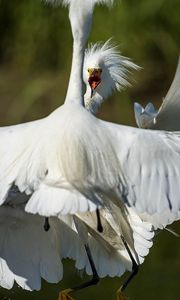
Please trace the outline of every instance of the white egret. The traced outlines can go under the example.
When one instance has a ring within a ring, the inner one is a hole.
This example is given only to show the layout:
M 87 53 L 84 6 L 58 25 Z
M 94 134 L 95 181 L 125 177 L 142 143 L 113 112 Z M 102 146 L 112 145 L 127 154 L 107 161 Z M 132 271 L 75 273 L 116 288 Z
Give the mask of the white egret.
M 101 210 L 101 218 L 104 230 L 102 234 L 98 232 L 96 226 L 96 217 L 95 213 L 77 214 L 71 221 L 74 229 L 74 221 L 81 239 L 86 249 L 89 260 L 85 269 L 88 274 L 93 274 L 92 280 L 81 285 L 64 291 L 60 295 L 60 299 L 64 299 L 69 297 L 67 293 L 98 283 L 99 278 L 106 276 L 121 276 L 126 269 L 133 272 L 122 286 L 118 294 L 118 299 L 123 299 L 122 292 L 128 284 L 133 276 L 137 273 L 138 265 L 144 261 L 144 256 L 148 255 L 149 249 L 152 245 L 152 239 L 154 235 L 151 223 L 143 222 L 133 210 L 122 204 L 120 208 L 112 204 L 110 208 L 107 203 L 108 209 Z M 138 69 L 138 66 L 134 64 L 128 59 L 120 55 L 115 47 L 112 46 L 109 39 L 105 44 L 98 43 L 90 47 L 86 52 L 84 66 L 84 82 L 86 83 L 85 106 L 92 114 L 96 114 L 98 108 L 106 98 L 109 95 L 115 90 L 119 90 L 128 84 L 127 74 L 133 69 Z M 80 268 L 84 259 L 80 254 L 76 262 L 76 267 Z M 98 76 L 97 78 L 92 77 L 94 72 L 97 72 Z M 94 83 L 93 96 L 91 90 Z M 66 216 L 63 218 L 66 223 Z M 118 218 L 121 214 L 121 219 Z M 96 79 L 98 83 L 96 86 Z M 123 238 L 125 236 L 125 243 Z
M 179 120 L 180 110 L 180 90 L 179 86 L 180 82 L 180 57 L 179 59 L 175 76 L 170 88 L 159 109 L 157 110 L 156 111 L 152 103 L 148 103 L 144 109 L 139 103 L 135 103 L 134 106 L 135 117 L 138 127 L 143 128 L 148 128 L 153 129 L 164 130 L 175 131 L 180 130 L 180 124 Z
M 84 47 L 90 28 L 93 6 L 97 1 L 86 2 L 78 0 L 64 1 L 70 5 L 70 18 L 74 40 L 73 59 L 69 86 L 65 104 L 46 118 L 35 122 L 0 129 L 0 135 L 2 143 L 0 150 L 1 157 L 0 170 L 1 204 L 5 201 L 8 191 L 13 184 L 17 185 L 20 191 L 28 194 L 33 193 L 26 207 L 27 211 L 41 214 L 45 216 L 60 216 L 61 214 L 72 213 L 79 211 L 93 210 L 102 205 L 109 199 L 113 199 L 117 205 L 121 206 L 121 199 L 130 206 L 134 206 L 138 211 L 153 214 L 157 213 L 161 214 L 165 211 L 172 211 L 175 217 L 179 210 L 178 187 L 178 181 L 180 169 L 179 155 L 180 145 L 179 133 L 174 134 L 159 132 L 147 131 L 113 124 L 101 121 L 91 115 L 83 108 L 82 81 L 82 71 Z M 150 155 L 146 152 L 151 149 Z
M 7 127 L 0 130 L 2 143 L 0 151 L 2 157 L 0 166 L 1 174 L 1 202 L 3 202 L 8 190 L 13 183 L 18 186 L 19 190 L 28 193 L 33 192 L 26 207 L 27 211 L 41 214 L 45 216 L 57 215 L 79 211 L 94 210 L 98 206 L 103 205 L 103 196 L 118 200 L 122 199 L 130 205 L 134 206 L 141 212 L 145 211 L 151 214 L 172 210 L 175 215 L 179 211 L 178 186 L 175 184 L 179 177 L 179 135 L 133 128 L 114 124 L 102 121 L 89 114 L 83 107 L 82 84 L 82 73 L 83 51 L 90 28 L 94 1 L 79 3 L 78 18 L 76 6 L 78 1 L 69 1 L 70 9 L 70 19 L 74 38 L 73 59 L 70 80 L 65 104 L 46 118 L 30 123 Z M 147 152 L 150 143 L 151 149 L 151 164 Z M 171 157 L 167 167 L 167 156 Z M 172 172 L 174 176 L 166 176 Z M 176 192 L 172 187 L 176 186 Z M 157 202 L 153 200 L 156 196 Z M 12 148 L 12 144 L 17 146 Z
M 76 10 L 73 2 L 67 1 L 70 5 L 70 18 L 75 45 L 74 50 L 72 69 L 66 101 L 74 103 L 67 103 L 51 115 L 49 127 L 52 128 L 52 118 L 55 124 L 55 122 L 61 113 L 66 114 L 65 119 L 62 115 L 63 122 L 64 121 L 60 135 L 56 131 L 57 137 L 62 138 L 61 133 L 64 138 L 58 158 L 59 165 L 60 169 L 53 169 L 57 173 L 62 169 L 63 175 L 69 185 L 61 185 L 67 188 L 66 193 L 68 193 L 73 186 L 73 194 L 77 194 L 77 190 L 82 192 L 81 200 L 78 200 L 79 204 L 78 210 L 85 210 L 89 207 L 85 204 L 84 195 L 92 201 L 99 205 L 103 204 L 102 194 L 105 198 L 111 197 L 116 200 L 117 206 L 121 198 L 130 205 L 134 206 L 140 212 L 146 212 L 151 215 L 157 213 L 161 215 L 166 211 L 172 212 L 175 220 L 179 210 L 178 186 L 177 182 L 179 177 L 179 134 L 156 131 L 150 131 L 123 126 L 101 121 L 86 112 L 80 104 L 75 105 L 73 99 L 83 102 L 81 93 L 82 81 L 81 69 L 77 75 L 77 69 L 74 61 L 83 60 L 82 47 L 82 43 L 83 37 L 78 43 L 78 35 L 87 38 L 87 34 L 89 30 L 86 19 L 86 26 L 82 28 L 82 19 L 76 16 Z M 43 181 L 38 187 L 28 203 L 27 210 L 36 213 L 51 215 L 52 214 L 57 215 L 63 212 L 57 205 L 57 200 L 52 210 L 48 205 L 48 198 L 52 191 L 57 195 L 60 190 L 60 181 L 53 181 L 53 173 L 50 167 L 52 178 L 48 173 Z M 65 212 L 75 212 L 77 208 L 72 204 L 66 206 Z M 45 195 L 47 201 L 41 201 L 43 193 L 46 189 L 49 190 L 49 195 Z M 67 122 L 67 118 L 73 124 L 73 130 Z M 87 3 L 79 5 L 82 8 L 84 4 L 83 12 L 87 7 Z M 59 149 L 57 143 L 54 142 L 54 149 Z M 51 162 L 55 165 L 54 153 Z M 49 158 L 46 157 L 45 162 L 50 164 Z M 149 156 L 147 153 L 147 149 L 152 151 Z M 96 205 L 92 204 L 90 209 L 94 209 Z M 88 5 L 88 10 L 92 4 L 91 0 Z M 165 217 L 164 223 L 169 223 Z M 44 142 L 44 149 L 48 148 Z M 53 133 L 55 134 L 55 129 L 53 126 Z M 48 140 L 52 140 L 51 134 Z M 64 157 L 65 162 L 60 161 Z M 68 168 L 68 163 L 71 169 Z M 79 51 L 76 50 L 80 47 Z
M 0 213 L 2 216 L 1 229 L 0 250 L 0 256 L 3 261 L 0 276 L 1 280 L 0 285 L 6 288 L 12 288 L 15 280 L 22 288 L 30 290 L 39 290 L 41 286 L 41 276 L 49 282 L 58 282 L 62 277 L 63 273 L 61 259 L 66 257 L 73 258 L 76 262 L 76 267 L 80 269 L 84 268 L 88 274 L 92 273 L 91 267 L 83 247 L 84 244 L 88 252 L 89 250 L 96 269 L 95 278 L 90 283 L 96 283 L 99 278 L 106 276 L 121 276 L 125 270 L 131 271 L 132 267 L 132 262 L 127 251 L 122 242 L 121 235 L 124 236 L 137 264 L 142 263 L 152 244 L 153 233 L 151 224 L 142 221 L 133 210 L 122 204 L 121 210 L 111 204 L 111 208 L 102 210 L 101 217 L 104 229 L 103 235 L 96 230 L 96 216 L 94 213 L 80 214 L 75 217 L 75 222 L 80 233 L 81 241 L 77 234 L 73 218 L 64 216 L 63 221 L 56 218 L 49 218 L 51 230 L 46 233 L 43 229 L 44 218 L 36 216 L 24 212 L 24 204 L 29 198 L 24 194 L 20 194 L 14 187 L 6 201 L 6 205 L 0 208 Z M 119 55 L 116 48 L 112 47 L 109 41 L 104 44 L 97 44 L 87 50 L 84 68 L 84 75 L 88 74 L 87 69 L 95 67 L 102 68 L 101 79 L 97 95 L 97 88 L 94 92 L 93 97 L 88 99 L 88 95 L 86 92 L 86 105 L 90 108 L 91 112 L 95 114 L 93 101 L 96 101 L 104 95 L 104 91 L 103 87 L 106 81 L 106 77 L 111 78 L 108 95 L 112 90 L 112 86 L 119 90 L 124 84 L 124 76 L 129 71 L 124 68 L 136 68 L 136 66 L 128 60 Z M 137 265 L 133 264 L 134 274 L 137 272 Z M 4 245 L 4 237 L 6 234 L 6 242 Z M 90 86 L 86 77 L 87 87 Z M 125 287 L 128 281 L 128 279 L 123 286 Z M 107 93 L 107 82 L 105 88 Z M 24 251 L 26 247 L 29 251 Z M 16 243 L 18 239 L 18 248 Z M 51 268 L 49 266 L 51 260 Z

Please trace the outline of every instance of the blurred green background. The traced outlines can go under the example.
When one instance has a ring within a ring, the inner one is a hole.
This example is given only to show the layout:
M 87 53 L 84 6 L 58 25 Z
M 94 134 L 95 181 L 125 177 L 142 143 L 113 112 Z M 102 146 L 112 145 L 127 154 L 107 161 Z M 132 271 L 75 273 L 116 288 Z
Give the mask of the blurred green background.
M 0 0 L 0 101 L 1 106 L 0 115 L 0 125 L 14 124 L 39 118 L 47 115 L 64 101 L 71 63 L 72 41 L 67 15 L 67 10 L 61 7 L 53 8 L 39 0 Z M 136 63 L 142 67 L 140 71 L 134 72 L 131 80 L 133 87 L 110 98 L 103 106 L 99 114 L 100 118 L 126 124 L 134 124 L 133 109 L 133 102 L 137 101 L 143 104 L 151 101 L 158 107 L 162 99 L 165 95 L 173 79 L 180 50 L 180 0 L 121 0 L 110 10 L 99 6 L 95 11 L 93 28 L 89 42 L 106 41 L 111 35 L 118 44 L 123 55 L 128 56 Z M 133 300 L 165 299 L 163 300 L 180 299 L 180 240 L 166 232 L 162 232 L 155 238 L 155 244 L 136 278 L 128 288 L 126 294 Z M 58 285 L 49 285 L 44 283 L 42 291 L 32 293 L 23 291 L 16 287 L 8 292 L 0 287 L 0 300 L 6 299 L 19 300 L 29 299 L 40 300 L 48 300 L 57 299 L 59 289 L 71 286 L 82 280 L 75 270 L 72 262 L 65 262 L 65 276 L 63 282 Z M 108 300 L 115 299 L 115 292 L 121 283 L 123 278 L 118 279 L 105 279 L 96 287 L 92 287 L 85 291 L 78 292 L 75 297 L 79 300 L 100 299 Z M 180 233 L 180 224 L 172 225 L 176 231 Z

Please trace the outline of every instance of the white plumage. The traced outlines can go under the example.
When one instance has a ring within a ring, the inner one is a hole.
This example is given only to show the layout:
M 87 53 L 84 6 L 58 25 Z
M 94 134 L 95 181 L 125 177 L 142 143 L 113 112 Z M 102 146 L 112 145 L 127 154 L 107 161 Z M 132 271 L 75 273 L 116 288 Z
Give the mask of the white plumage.
M 0 285 L 5 288 L 9 289 L 13 287 L 14 281 L 24 289 L 31 290 L 39 290 L 41 286 L 41 277 L 50 282 L 57 282 L 62 279 L 63 273 L 63 269 L 61 261 L 61 247 L 58 236 L 63 228 L 58 220 L 51 221 L 51 231 L 45 232 L 43 228 L 43 223 L 44 221 L 42 217 L 30 215 L 24 212 L 23 206 L 19 206 L 15 208 L 10 206 L 2 206 L 0 209 L 0 264 Z
M 1 158 L 0 169 L 1 204 L 6 200 L 9 189 L 15 184 L 20 191 L 30 195 L 30 199 L 26 207 L 28 211 L 45 215 L 59 216 L 63 213 L 84 211 L 89 209 L 88 201 L 92 202 L 93 210 L 98 205 L 102 205 L 113 199 L 120 210 L 112 208 L 114 204 L 108 204 L 113 213 L 109 214 L 106 210 L 101 213 L 104 221 L 104 226 L 108 228 L 101 237 L 89 223 L 93 221 L 93 216 L 88 217 L 88 223 L 83 216 L 83 229 L 85 225 L 92 236 L 88 242 L 91 248 L 98 271 L 101 276 L 117 274 L 121 275 L 125 269 L 131 269 L 131 264 L 123 245 L 121 248 L 119 237 L 121 232 L 127 234 L 130 229 L 130 234 L 127 240 L 136 258 L 141 262 L 152 244 L 151 240 L 153 236 L 150 225 L 142 222 L 136 214 L 137 224 L 134 220 L 134 211 L 129 210 L 121 221 L 119 215 L 124 210 L 128 209 L 121 203 L 121 199 L 130 205 L 135 206 L 138 211 L 153 214 L 172 210 L 174 215 L 179 211 L 178 186 L 173 192 L 173 182 L 177 182 L 179 175 L 179 161 L 180 139 L 178 135 L 159 132 L 146 131 L 104 122 L 99 120 L 86 111 L 82 105 L 83 101 L 82 88 L 82 71 L 84 46 L 90 28 L 92 11 L 93 6 L 97 1 L 86 2 L 78 0 L 82 5 L 83 13 L 78 9 L 78 18 L 74 12 L 78 1 L 65 2 L 70 5 L 70 17 L 74 40 L 74 49 L 72 67 L 69 86 L 65 104 L 46 118 L 38 121 L 16 126 L 2 128 L 0 132 L 1 143 L 0 152 Z M 80 243 L 77 247 L 78 251 L 70 252 L 69 256 L 77 260 L 77 268 L 85 267 L 87 272 L 90 273 L 86 256 L 81 255 L 81 241 L 75 240 Z M 113 232 L 115 242 L 113 259 L 116 263 L 111 262 L 109 253 L 112 249 L 109 239 L 109 232 Z M 44 268 L 38 276 L 33 288 L 38 289 L 40 276 L 47 277 Z M 60 274 L 53 274 L 48 280 L 57 280 L 61 278 L 62 274 L 60 269 Z M 71 233 L 63 234 L 63 240 L 69 245 L 68 239 L 73 231 L 68 227 Z M 15 273 L 12 266 L 11 276 L 15 278 L 10 280 L 11 286 L 14 279 L 19 280 L 13 274 Z M 99 254 L 103 254 L 102 259 L 98 265 Z M 82 20 L 86 31 L 82 32 Z M 50 200 L 53 201 L 53 209 L 51 210 Z M 167 152 L 169 159 L 168 166 L 166 159 Z M 36 215 L 38 223 L 41 217 Z M 26 287 L 23 279 L 21 285 Z M 87 238 L 84 231 L 83 239 Z M 3 272 L 8 272 L 6 266 Z M 39 272 L 38 268 L 33 277 Z M 64 191 L 68 198 L 64 198 Z M 128 228 L 130 221 L 132 228 Z M 120 264 L 116 264 L 119 257 Z M 31 276 L 31 272 L 24 277 Z M 146 153 L 151 150 L 150 156 Z M 133 228 L 133 236 L 131 232 Z
M 50 230 L 46 233 L 43 228 L 44 220 L 41 216 L 34 216 L 24 212 L 24 205 L 30 196 L 20 193 L 13 186 L 6 200 L 6 206 L 0 207 L 0 213 L 2 217 L 0 241 L 1 249 L 2 268 L 0 274 L 1 280 L 0 285 L 6 288 L 11 288 L 15 280 L 23 289 L 34 290 L 39 290 L 41 286 L 41 277 L 45 279 L 49 282 L 57 282 L 62 278 L 63 274 L 61 259 L 68 257 L 76 260 L 76 268 L 81 269 L 85 269 L 88 274 L 92 273 L 87 256 L 84 249 L 84 244 L 88 243 L 96 266 L 99 277 L 112 276 L 120 276 L 127 270 L 132 270 L 132 263 L 124 246 L 121 240 L 121 233 L 125 236 L 132 252 L 138 264 L 142 263 L 149 250 L 152 245 L 152 239 L 154 235 L 151 224 L 142 221 L 133 210 L 122 203 L 120 209 L 113 204 L 108 204 L 108 209 L 101 210 L 101 217 L 103 224 L 104 230 L 103 234 L 98 232 L 96 226 L 96 213 L 79 214 L 73 217 L 69 216 L 61 216 L 56 212 L 60 219 L 54 218 L 49 218 Z M 66 205 L 62 208 L 61 213 L 65 213 L 68 209 L 67 203 L 68 199 L 72 197 L 73 205 L 76 205 L 76 197 L 82 197 L 85 205 L 84 197 L 74 191 L 69 197 L 65 198 L 69 191 L 64 189 L 53 189 L 52 194 L 48 197 L 48 193 L 51 187 L 46 188 L 42 183 L 37 192 L 34 193 L 30 202 L 35 212 L 48 216 L 54 214 L 53 210 L 54 208 L 53 203 L 58 206 L 60 196 Z M 102 76 L 108 72 L 112 75 L 111 68 L 114 68 L 113 59 L 112 55 L 111 60 L 112 64 L 103 64 L 102 72 Z M 106 51 L 101 58 L 101 63 L 105 58 L 106 54 L 114 53 L 114 49 L 108 43 L 108 53 Z M 92 57 L 90 49 L 86 58 L 87 67 L 93 67 L 88 56 Z M 100 54 L 100 48 L 93 47 L 92 50 L 97 59 Z M 118 64 L 118 53 L 116 57 L 116 62 L 119 67 L 115 71 L 122 73 L 120 67 L 121 57 L 120 55 Z M 43 201 L 37 201 L 38 193 L 42 192 Z M 25 124 L 26 129 L 31 127 L 34 123 Z M 98 98 L 95 91 L 92 103 Z M 106 48 L 107 43 L 105 43 L 104 48 L 101 44 L 102 53 Z M 90 209 L 92 202 L 86 199 Z M 78 236 L 74 222 L 74 219 L 80 236 Z M 104 80 L 101 84 L 101 90 L 103 91 Z M 69 207 L 72 214 L 73 207 Z M 15 246 L 18 239 L 18 247 Z M 6 234 L 6 241 L 3 239 Z M 26 244 L 29 251 L 26 251 Z
M 101 216 L 103 228 L 103 233 L 99 233 L 96 228 L 96 215 L 93 213 L 78 214 L 76 217 L 78 221 L 78 226 L 81 219 L 84 228 L 78 228 L 80 233 L 81 237 L 85 235 L 86 232 L 89 232 L 89 240 L 85 236 L 83 240 L 83 244 L 87 241 L 92 253 L 93 259 L 99 276 L 104 277 L 108 275 L 112 277 L 117 276 L 121 276 L 126 270 L 131 271 L 132 269 L 132 263 L 121 239 L 121 235 L 125 236 L 126 239 L 137 264 L 143 263 L 145 256 L 149 253 L 149 249 L 152 245 L 152 238 L 154 237 L 154 233 L 152 230 L 152 225 L 146 222 L 143 222 L 132 209 L 128 209 L 124 204 L 120 209 L 111 203 L 111 206 L 101 211 Z M 92 272 L 88 260 L 85 269 L 88 274 L 92 274 Z M 80 268 L 83 259 L 78 259 L 76 263 L 77 268 Z
M 97 203 L 102 200 L 98 197 L 100 192 L 109 196 L 121 197 L 131 205 L 135 205 L 139 212 L 146 212 L 150 214 L 161 213 L 166 210 L 172 210 L 174 214 L 178 213 L 180 204 L 178 196 L 179 192 L 178 188 L 180 156 L 180 138 L 178 133 L 173 133 L 154 131 L 150 131 L 117 125 L 101 121 L 90 115 L 84 108 L 74 104 L 67 104 L 68 110 L 57 111 L 46 119 L 25 126 L 2 129 L 1 161 L 0 166 L 2 176 L 0 184 L 1 188 L 1 204 L 11 185 L 15 183 L 21 191 L 33 191 L 39 193 L 42 182 L 48 189 L 65 188 L 70 193 L 77 190 L 86 195 L 88 199 Z M 53 215 L 61 213 L 58 206 L 56 205 Z M 17 147 L 12 148 L 13 138 L 14 133 Z M 62 125 L 67 127 L 65 131 L 61 132 Z M 78 208 L 81 212 L 81 202 Z M 32 211 L 29 205 L 27 210 Z M 43 197 L 38 201 L 44 201 Z
M 144 109 L 139 103 L 134 103 L 134 109 L 136 122 L 139 127 L 148 129 L 171 130 L 173 131 L 180 130 L 179 116 L 180 112 L 180 91 L 179 87 L 180 77 L 180 61 L 179 59 L 176 71 L 175 76 L 169 90 L 160 107 L 157 111 L 155 109 L 152 103 L 148 103 Z M 171 224 L 175 219 L 179 219 L 179 214 L 168 210 L 170 209 L 165 209 L 162 215 L 157 212 L 151 216 L 145 212 L 141 215 L 142 219 L 147 220 L 154 225 L 154 228 L 164 228 L 167 224 Z M 172 168 L 172 174 L 170 174 L 170 178 L 171 182 L 174 186 L 174 188 L 172 184 L 172 188 L 176 190 L 178 183 L 178 178 L 175 182 L 173 177 L 176 173 L 175 169 Z M 168 183 L 167 192 L 168 190 L 170 185 Z M 168 157 L 167 155 L 167 162 L 169 165 Z M 164 176 L 168 176 L 166 172 Z
M 89 213 L 79 214 L 75 216 L 62 216 L 61 219 L 55 218 L 49 218 L 50 230 L 46 232 L 43 230 L 44 218 L 37 215 L 32 215 L 24 212 L 24 204 L 11 205 L 19 201 L 19 193 L 15 193 L 9 196 L 7 204 L 0 207 L 1 224 L 0 229 L 0 259 L 1 263 L 0 274 L 0 285 L 5 288 L 11 289 L 15 280 L 23 289 L 32 290 L 39 290 L 41 287 L 41 277 L 51 283 L 55 283 L 61 280 L 63 276 L 63 267 L 61 262 L 62 258 L 70 258 L 76 261 L 75 265 L 77 269 L 84 269 L 89 275 L 93 274 L 84 248 L 84 244 L 88 244 L 91 250 L 92 256 L 96 266 L 99 277 L 112 276 L 120 276 L 127 270 L 132 270 L 132 263 L 124 246 L 121 240 L 122 233 L 126 238 L 132 253 L 138 264 L 143 263 L 144 259 L 152 245 L 152 239 L 154 235 L 151 224 L 142 221 L 133 210 L 122 204 L 121 209 L 112 204 L 108 208 L 101 211 L 101 218 L 104 230 L 101 234 L 97 231 L 96 224 L 96 213 Z M 21 195 L 24 201 L 27 201 L 26 196 Z M 78 226 L 79 237 L 76 230 L 76 226 Z
M 121 55 L 120 54 L 116 46 L 112 45 L 111 39 L 103 43 L 98 43 L 90 45 L 86 51 L 85 54 L 83 73 L 83 78 L 86 85 L 85 102 L 86 107 L 91 113 L 96 114 L 99 108 L 104 101 L 115 91 L 120 91 L 129 85 L 129 81 L 128 76 L 134 68 L 136 70 L 140 68 L 135 64 L 128 58 Z M 101 84 L 98 85 L 92 98 L 89 96 L 91 95 L 90 86 L 88 82 L 89 74 L 87 70 L 91 68 L 103 70 L 101 77 Z

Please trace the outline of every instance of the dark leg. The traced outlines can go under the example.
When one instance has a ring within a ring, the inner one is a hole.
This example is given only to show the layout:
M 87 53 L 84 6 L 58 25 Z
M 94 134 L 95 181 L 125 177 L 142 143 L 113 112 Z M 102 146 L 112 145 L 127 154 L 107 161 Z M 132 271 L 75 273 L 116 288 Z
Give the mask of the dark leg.
M 96 285 L 99 281 L 99 277 L 96 270 L 94 262 L 92 258 L 91 252 L 89 246 L 87 245 L 85 245 L 85 248 L 88 258 L 93 274 L 93 276 L 91 280 L 80 285 L 76 286 L 71 289 L 74 291 L 79 290 L 90 286 L 92 285 Z
M 45 231 L 49 231 L 50 227 L 49 221 L 48 217 L 45 217 L 44 228 Z
M 100 213 L 99 209 L 96 209 L 97 223 L 97 229 L 101 234 L 103 231 L 103 227 L 101 221 Z
M 123 284 L 121 288 L 121 291 L 124 291 L 125 289 L 136 274 L 138 273 L 139 267 L 134 258 L 128 246 L 126 241 L 125 240 L 123 236 L 121 236 L 121 238 L 127 251 L 132 262 L 132 272 L 125 282 Z
M 73 299 L 68 293 L 83 289 L 93 285 L 96 285 L 99 281 L 100 280 L 95 267 L 94 261 L 93 261 L 90 249 L 88 245 L 85 245 L 85 248 L 88 258 L 93 274 L 93 276 L 91 280 L 87 282 L 83 283 L 79 285 L 66 290 L 62 291 L 59 296 L 59 300 L 73 300 Z
M 132 280 L 134 277 L 138 272 L 139 267 L 134 258 L 132 254 L 126 241 L 122 235 L 121 234 L 121 238 L 126 249 L 132 262 L 132 271 L 130 275 L 125 281 L 117 292 L 117 299 L 119 300 L 123 299 L 121 300 L 126 300 L 127 298 L 123 296 L 123 294 L 122 293 Z

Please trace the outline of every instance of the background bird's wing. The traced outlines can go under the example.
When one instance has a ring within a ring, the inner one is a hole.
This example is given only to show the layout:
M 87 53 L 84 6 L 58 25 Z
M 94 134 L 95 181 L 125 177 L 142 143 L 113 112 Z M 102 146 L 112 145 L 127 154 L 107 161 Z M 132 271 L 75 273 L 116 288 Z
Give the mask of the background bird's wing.
M 158 112 L 156 119 L 156 123 L 152 124 L 151 128 L 156 129 L 168 130 L 173 131 L 180 130 L 180 121 L 179 123 L 180 117 L 180 57 L 178 63 L 178 64 L 175 76 L 170 88 L 165 98 L 164 99 L 162 104 Z

